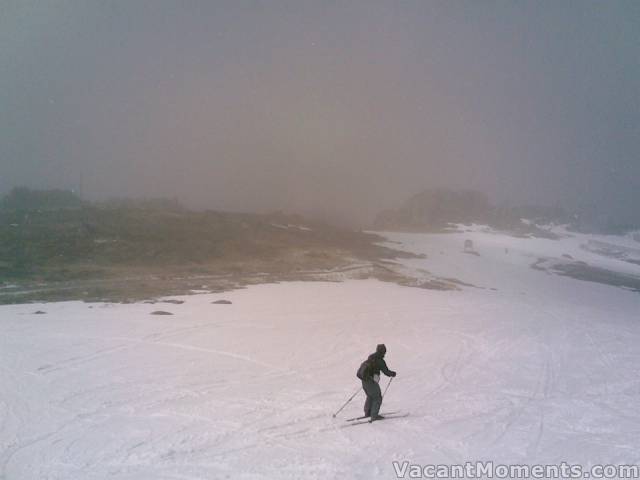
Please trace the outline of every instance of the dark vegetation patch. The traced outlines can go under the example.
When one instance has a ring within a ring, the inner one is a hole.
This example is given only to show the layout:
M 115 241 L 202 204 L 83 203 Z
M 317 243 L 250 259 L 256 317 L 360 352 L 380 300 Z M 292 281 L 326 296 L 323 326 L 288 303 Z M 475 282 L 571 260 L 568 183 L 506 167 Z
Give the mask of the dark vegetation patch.
M 619 287 L 638 292 L 640 292 L 640 277 L 630 275 L 598 267 L 591 266 L 583 261 L 561 262 L 555 262 L 551 259 L 540 258 L 529 267 L 537 270 L 569 277 L 575 279 Z
M 453 278 L 443 277 L 441 280 L 452 283 L 458 285 L 474 288 L 482 288 L 484 287 L 479 287 L 473 284 L 469 283 Z
M 0 303 L 70 300 L 130 302 L 201 291 L 220 292 L 257 283 L 311 278 L 317 272 L 347 271 L 355 264 L 372 264 L 386 258 L 416 258 L 412 254 L 377 245 L 386 239 L 374 234 L 333 227 L 325 224 L 309 222 L 299 216 L 282 214 L 262 215 L 208 211 L 200 212 L 190 211 L 173 202 L 121 202 L 99 205 L 83 203 L 59 191 L 51 193 L 20 191 L 5 198 L 0 209 Z M 372 268 L 369 275 L 376 276 L 381 269 Z
M 547 269 L 543 266 L 542 265 L 548 260 L 544 258 L 538 258 L 535 262 L 530 265 L 531 268 L 540 271 L 547 271 Z
M 585 244 L 581 245 L 581 248 L 587 251 L 633 264 L 640 265 L 640 259 L 637 258 L 640 254 L 640 249 L 636 248 L 603 241 L 590 240 Z
M 601 268 L 590 266 L 582 262 L 575 262 L 564 264 L 557 264 L 552 267 L 552 271 L 561 275 L 566 276 L 580 280 L 592 282 L 625 288 L 636 292 L 640 292 L 640 277 L 625 274 Z

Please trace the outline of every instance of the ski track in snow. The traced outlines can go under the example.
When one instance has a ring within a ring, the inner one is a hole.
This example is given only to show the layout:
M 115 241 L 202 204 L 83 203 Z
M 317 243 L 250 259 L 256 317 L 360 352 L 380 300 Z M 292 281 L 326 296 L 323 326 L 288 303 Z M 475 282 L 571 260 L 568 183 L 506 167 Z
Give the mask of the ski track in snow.
M 638 376 L 640 328 L 640 294 L 619 288 L 581 281 L 529 268 L 537 258 L 560 258 L 563 253 L 596 266 L 640 276 L 640 266 L 596 254 L 580 247 L 589 240 L 577 235 L 556 240 L 516 238 L 475 229 L 468 232 L 443 235 L 385 233 L 408 250 L 426 254 L 428 258 L 401 260 L 405 267 L 476 285 L 455 291 L 422 290 L 371 280 L 351 280 L 343 283 L 299 282 L 254 286 L 223 295 L 234 303 L 223 308 L 210 303 L 221 295 L 182 296 L 183 305 L 170 305 L 173 317 L 151 316 L 152 304 L 89 306 L 80 302 L 1 306 L 0 315 L 0 480 L 46 479 L 257 479 L 396 478 L 391 462 L 406 460 L 421 464 L 493 460 L 500 463 L 640 464 L 640 380 Z M 331 415 L 360 387 L 354 373 L 361 360 L 381 342 L 388 344 L 388 365 L 400 373 L 386 395 L 382 410 L 410 414 L 387 422 L 349 426 L 343 419 L 359 415 L 365 398 L 361 391 L 335 420 Z M 461 252 L 466 238 L 471 239 L 480 256 Z M 34 310 L 45 310 L 47 315 L 30 315 Z

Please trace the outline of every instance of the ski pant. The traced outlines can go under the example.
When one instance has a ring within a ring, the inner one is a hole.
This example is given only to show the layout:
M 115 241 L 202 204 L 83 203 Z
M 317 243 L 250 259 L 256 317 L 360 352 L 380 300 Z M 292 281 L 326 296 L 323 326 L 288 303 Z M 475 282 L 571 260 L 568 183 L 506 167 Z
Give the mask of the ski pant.
M 379 384 L 372 379 L 365 380 L 362 380 L 362 387 L 366 394 L 366 399 L 364 407 L 364 416 L 376 417 L 379 413 L 382 401 L 382 396 Z

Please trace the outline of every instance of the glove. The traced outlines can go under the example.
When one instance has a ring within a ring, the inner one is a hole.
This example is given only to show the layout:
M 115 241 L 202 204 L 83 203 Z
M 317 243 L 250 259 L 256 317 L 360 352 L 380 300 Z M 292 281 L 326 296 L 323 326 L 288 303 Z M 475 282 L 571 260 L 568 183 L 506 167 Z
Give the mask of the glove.
M 397 373 L 394 371 L 390 371 L 390 377 L 396 377 Z

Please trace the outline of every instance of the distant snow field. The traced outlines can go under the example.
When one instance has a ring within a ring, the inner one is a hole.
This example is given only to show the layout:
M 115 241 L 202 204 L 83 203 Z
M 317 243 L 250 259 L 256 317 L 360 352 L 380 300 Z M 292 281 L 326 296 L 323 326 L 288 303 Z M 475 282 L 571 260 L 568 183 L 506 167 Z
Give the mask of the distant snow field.
M 606 252 L 633 252 L 629 237 L 605 238 L 564 233 L 560 240 L 515 238 L 480 228 L 453 234 L 384 234 L 393 247 L 426 254 L 426 258 L 399 260 L 405 267 L 470 284 L 453 291 L 425 290 L 372 280 L 350 280 L 343 282 L 297 282 L 254 286 L 233 292 L 176 297 L 186 303 L 161 306 L 174 315 L 154 316 L 157 304 L 87 304 L 79 302 L 0 306 L 0 480 L 71 479 L 396 479 L 392 461 L 450 465 L 479 460 L 508 464 L 640 464 L 640 293 L 623 288 L 557 275 L 550 270 L 531 268 L 538 260 L 579 262 L 634 278 L 640 277 L 640 265 Z M 362 392 L 334 419 L 331 415 L 358 389 L 357 366 L 380 342 L 388 345 L 387 362 L 399 374 L 388 390 L 381 411 L 408 412 L 409 416 L 353 426 L 344 420 L 361 414 L 364 397 Z M 473 240 L 474 256 L 464 251 L 464 240 Z M 232 301 L 230 305 L 211 304 L 220 299 Z

